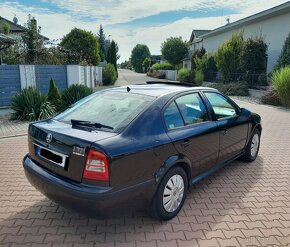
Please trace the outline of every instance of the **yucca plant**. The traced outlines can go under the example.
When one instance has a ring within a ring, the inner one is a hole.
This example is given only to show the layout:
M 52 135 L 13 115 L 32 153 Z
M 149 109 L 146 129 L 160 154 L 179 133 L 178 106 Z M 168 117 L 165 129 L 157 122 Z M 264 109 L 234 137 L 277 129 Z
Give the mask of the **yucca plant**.
M 30 87 L 24 89 L 13 97 L 11 105 L 12 110 L 14 111 L 11 118 L 15 120 L 32 121 L 46 119 L 52 117 L 55 113 L 55 107 L 51 103 L 47 101 L 47 97 L 34 88 Z
M 63 91 L 62 95 L 63 105 L 62 103 L 63 109 L 65 109 L 79 100 L 93 93 L 93 90 L 90 88 L 84 85 L 75 84 L 73 85 Z
M 272 76 L 272 81 L 274 89 L 276 90 L 283 105 L 288 106 L 290 106 L 290 66 L 287 66 L 283 68 L 274 72 Z

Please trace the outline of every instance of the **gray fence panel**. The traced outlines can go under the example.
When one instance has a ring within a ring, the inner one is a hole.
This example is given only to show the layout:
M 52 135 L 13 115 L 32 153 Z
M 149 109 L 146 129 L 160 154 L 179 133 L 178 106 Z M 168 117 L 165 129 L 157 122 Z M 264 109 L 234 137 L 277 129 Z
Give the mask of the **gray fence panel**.
M 40 90 L 41 93 L 48 93 L 49 89 L 50 81 L 51 77 L 55 82 L 60 91 L 62 91 L 67 88 L 67 75 L 66 66 L 64 65 L 36 65 L 35 68 L 36 83 L 36 87 Z
M 21 89 L 21 83 L 20 79 L 19 66 L 17 65 L 1 65 L 0 68 L 0 107 L 7 106 L 11 105 L 11 100 L 15 94 L 17 94 Z

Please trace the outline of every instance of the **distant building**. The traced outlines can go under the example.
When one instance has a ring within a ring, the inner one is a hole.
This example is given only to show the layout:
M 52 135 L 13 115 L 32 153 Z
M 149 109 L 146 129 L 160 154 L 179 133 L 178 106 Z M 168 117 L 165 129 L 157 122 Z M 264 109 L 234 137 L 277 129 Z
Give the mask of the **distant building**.
M 160 63 L 164 63 L 164 60 L 162 59 L 162 55 L 151 55 L 150 59 L 151 57 L 151 64 Z
M 191 68 L 191 59 L 193 55 L 195 50 L 197 49 L 195 45 L 194 46 L 193 41 L 198 40 L 200 36 L 210 32 L 212 30 L 193 30 L 191 36 L 189 40 L 190 48 L 189 46 L 189 51 L 185 58 L 181 61 L 183 61 L 183 67 L 189 69 Z
M 0 47 L 2 46 L 14 44 L 15 43 L 15 39 L 14 39 L 11 37 L 4 34 L 0 33 Z M 0 49 L 1 51 L 1 47 Z
M 191 35 L 190 44 L 190 51 L 195 51 L 203 46 L 208 52 L 215 52 L 223 42 L 231 38 L 232 35 L 243 31 L 244 38 L 254 37 L 258 36 L 258 37 L 262 36 L 268 45 L 268 55 L 267 72 L 272 71 L 283 46 L 284 42 L 290 31 L 290 0 L 288 2 L 250 16 L 232 23 L 228 23 L 224 26 L 218 28 L 200 35 Z M 183 65 L 188 67 L 188 62 L 184 61 Z
M 16 40 L 20 41 L 23 34 L 27 32 L 27 28 L 22 26 L 18 24 L 18 19 L 15 17 L 14 16 L 13 21 L 11 21 L 7 19 L 0 16 L 0 33 L 3 33 L 3 27 L 6 23 L 7 24 L 9 25 L 9 32 L 8 36 Z M 50 39 L 42 35 L 39 36 L 44 40 L 42 41 L 48 40 Z
M 16 43 L 16 40 L 13 38 L 6 35 L 2 33 L 0 33 L 0 64 L 1 66 L 3 62 L 2 61 L 2 51 L 8 48 L 12 45 Z

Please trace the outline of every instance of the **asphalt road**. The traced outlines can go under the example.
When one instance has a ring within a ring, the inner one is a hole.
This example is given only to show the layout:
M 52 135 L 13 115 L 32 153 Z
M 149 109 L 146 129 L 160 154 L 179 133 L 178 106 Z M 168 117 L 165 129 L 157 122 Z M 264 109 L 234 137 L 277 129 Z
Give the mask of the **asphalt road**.
M 131 84 L 135 84 L 146 83 L 146 81 L 156 81 L 160 79 L 149 77 L 145 74 L 141 73 L 137 73 L 133 71 L 126 69 L 118 69 L 118 73 L 119 73 L 118 79 L 115 84 L 117 86 L 119 86 Z M 161 81 L 167 81 L 165 80 L 160 80 Z

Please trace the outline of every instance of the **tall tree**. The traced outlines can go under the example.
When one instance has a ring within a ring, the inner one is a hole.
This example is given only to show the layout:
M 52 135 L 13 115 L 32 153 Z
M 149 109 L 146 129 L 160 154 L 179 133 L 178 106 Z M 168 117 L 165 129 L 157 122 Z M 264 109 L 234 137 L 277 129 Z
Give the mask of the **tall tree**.
M 135 71 L 140 73 L 143 72 L 142 64 L 145 59 L 145 58 L 149 58 L 151 55 L 148 46 L 143 44 L 137 44 L 133 49 L 131 53 L 131 58 L 130 58 L 132 65 L 135 70 Z
M 73 28 L 68 34 L 64 36 L 60 44 L 63 48 L 73 52 L 78 53 L 80 57 L 79 62 L 85 62 L 89 64 L 96 65 L 100 62 L 99 47 L 99 45 L 97 37 L 90 32 L 76 28 Z
M 290 65 L 290 31 L 286 39 L 284 44 L 280 55 L 275 66 L 275 70 L 277 70 L 288 65 Z
M 161 47 L 161 51 L 164 58 L 166 60 L 170 63 L 175 66 L 181 63 L 182 59 L 184 58 L 188 51 L 188 46 L 186 42 L 181 39 L 183 38 L 179 37 L 171 37 L 162 43 Z
M 101 61 L 105 61 L 107 55 L 106 42 L 106 37 L 101 23 L 98 34 L 99 48 L 100 52 L 99 52 L 101 60 Z
M 112 64 L 115 68 L 115 69 L 117 73 L 117 62 L 118 56 L 117 51 L 118 53 L 117 48 L 118 48 L 117 43 L 113 40 L 110 45 L 107 56 L 106 60 L 107 62 Z
M 37 56 L 38 51 L 41 49 L 42 45 L 42 40 L 40 34 L 40 29 L 41 28 L 37 27 L 37 22 L 35 18 L 30 15 L 28 15 L 27 26 L 27 32 L 26 32 L 22 35 L 22 39 L 25 47 L 26 55 L 25 57 L 26 63 L 35 63 Z

